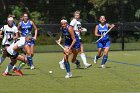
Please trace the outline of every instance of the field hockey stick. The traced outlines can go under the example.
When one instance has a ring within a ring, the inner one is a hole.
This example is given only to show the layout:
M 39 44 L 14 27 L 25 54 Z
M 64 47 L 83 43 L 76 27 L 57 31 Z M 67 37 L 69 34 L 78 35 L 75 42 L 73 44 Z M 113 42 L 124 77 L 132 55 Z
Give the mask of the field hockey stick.
M 53 32 L 47 31 L 47 33 L 58 45 L 63 49 L 65 49 L 61 44 L 56 41 L 52 33 Z
M 111 31 L 114 26 L 113 26 L 104 34 L 102 34 L 104 35 L 100 37 L 96 42 L 96 43 L 100 41 L 103 37 Z

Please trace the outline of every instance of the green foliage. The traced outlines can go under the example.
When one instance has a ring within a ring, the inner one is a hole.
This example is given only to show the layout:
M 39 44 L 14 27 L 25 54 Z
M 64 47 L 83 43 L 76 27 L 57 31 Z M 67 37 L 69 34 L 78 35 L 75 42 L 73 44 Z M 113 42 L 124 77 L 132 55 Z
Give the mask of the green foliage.
M 24 11 L 23 7 L 19 6 L 13 6 L 11 8 L 12 10 L 12 14 L 16 17 L 15 22 L 18 23 L 20 19 L 21 18 L 23 13 L 25 10 Z M 31 18 L 35 21 L 36 24 L 42 24 L 45 22 L 41 20 L 41 16 L 42 16 L 40 12 L 36 11 L 34 11 L 30 13 Z M 28 11 L 26 10 L 28 13 L 29 11 L 28 9 Z
M 95 35 L 94 37 L 92 33 L 87 33 L 89 32 L 85 33 L 81 33 L 82 41 L 84 43 L 90 43 L 94 41 L 95 41 Z
M 46 35 L 40 35 L 37 37 L 36 44 L 37 45 L 52 45 L 56 44 L 54 40 L 48 36 Z
M 135 14 L 135 17 L 139 19 L 140 19 L 140 9 L 138 9 Z
M 42 15 L 41 14 L 41 13 L 37 11 L 34 11 L 30 13 L 31 18 L 35 21 L 36 24 L 43 24 L 45 22 L 41 20 L 40 20 Z
M 12 11 L 12 15 L 16 16 L 15 17 L 14 21 L 16 22 L 14 23 L 18 23 L 20 19 L 22 16 L 22 11 L 23 9 L 21 7 L 17 6 L 13 6 L 11 7 Z
M 94 4 L 94 8 L 99 10 L 97 11 L 100 11 L 100 8 L 108 1 L 106 0 L 89 0 L 89 2 Z
M 18 6 L 12 6 L 12 14 L 16 16 L 17 18 L 21 18 L 22 14 L 22 8 Z
M 59 23 L 59 19 L 63 16 L 65 16 L 69 19 L 74 16 L 71 14 L 76 10 L 80 10 L 81 12 L 81 19 L 83 19 L 83 22 L 96 22 L 98 21 L 98 17 L 102 14 L 106 16 L 110 19 L 112 19 L 108 21 L 115 22 L 116 22 L 120 21 L 122 16 L 125 21 L 139 21 L 140 16 L 139 1 L 140 0 L 36 0 L 38 1 L 30 0 L 18 0 L 13 2 L 10 0 L 2 0 L 1 2 L 0 0 L 1 5 L 1 9 L 0 7 L 1 12 L 0 16 L 2 20 L 0 20 L 1 24 L 5 22 L 5 17 L 6 19 L 7 15 L 11 14 L 11 13 L 15 15 L 18 21 L 20 18 L 22 13 L 26 11 L 30 13 L 33 19 L 37 24 L 48 23 Z
M 98 22 L 98 17 L 97 17 L 99 12 L 101 11 L 102 7 L 106 2 L 108 0 L 88 0 L 90 1 L 88 2 L 93 4 L 93 8 L 91 9 L 89 13 L 90 15 L 94 16 L 95 21 Z

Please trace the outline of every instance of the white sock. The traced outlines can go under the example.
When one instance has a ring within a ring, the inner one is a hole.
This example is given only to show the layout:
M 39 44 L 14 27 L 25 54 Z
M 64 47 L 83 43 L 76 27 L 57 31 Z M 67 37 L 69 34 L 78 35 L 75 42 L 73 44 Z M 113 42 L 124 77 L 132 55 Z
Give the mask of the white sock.
M 14 65 L 12 69 L 16 68 L 16 65 Z
M 23 68 L 26 64 L 23 62 L 19 64 L 18 69 L 19 70 Z
M 64 58 L 59 62 L 63 64 L 64 62 Z
M 14 67 L 9 63 L 5 71 L 6 74 Z
M 88 64 L 87 63 L 86 57 L 84 53 L 81 53 L 80 55 L 82 59 L 84 65 Z
M 2 64 L 5 59 L 6 58 L 0 57 L 0 64 Z

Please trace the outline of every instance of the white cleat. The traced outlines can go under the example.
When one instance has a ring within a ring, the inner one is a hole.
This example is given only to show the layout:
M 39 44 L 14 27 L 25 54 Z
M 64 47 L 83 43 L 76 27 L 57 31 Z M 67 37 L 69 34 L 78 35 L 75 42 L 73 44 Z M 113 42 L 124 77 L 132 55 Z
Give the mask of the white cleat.
M 71 78 L 72 76 L 72 74 L 71 73 L 67 73 L 65 77 L 66 78 Z
M 30 68 L 32 70 L 36 68 L 32 65 Z
M 101 68 L 105 68 L 107 67 L 103 64 L 102 66 L 101 64 Z
M 60 67 L 60 69 L 64 70 L 65 69 L 64 62 L 60 61 L 59 63 Z
M 92 64 L 87 63 L 85 66 L 85 68 L 88 68 L 92 66 Z
M 94 60 L 95 65 L 97 63 L 97 59 L 95 55 Z

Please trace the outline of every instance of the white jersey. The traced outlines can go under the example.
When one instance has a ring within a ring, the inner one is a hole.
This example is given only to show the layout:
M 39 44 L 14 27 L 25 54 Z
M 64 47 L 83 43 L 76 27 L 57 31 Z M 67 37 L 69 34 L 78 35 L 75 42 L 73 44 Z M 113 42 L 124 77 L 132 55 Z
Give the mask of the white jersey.
M 7 49 L 7 52 L 11 55 L 15 55 L 17 52 L 12 49 L 16 46 L 18 46 L 18 48 L 23 48 L 25 44 L 25 37 L 21 37 L 19 38 L 18 38 L 15 40 L 14 41 Z
M 10 44 L 12 42 L 7 40 L 14 37 L 14 36 L 18 31 L 17 27 L 13 25 L 12 27 L 7 26 L 9 25 L 4 25 L 1 29 L 1 30 L 4 34 L 3 40 L 2 41 L 2 45 Z
M 71 27 L 72 25 L 74 29 L 79 38 L 80 39 L 81 39 L 80 34 L 81 33 L 77 30 L 79 30 L 83 27 L 81 27 L 81 22 L 79 20 L 73 19 L 70 23 Z

